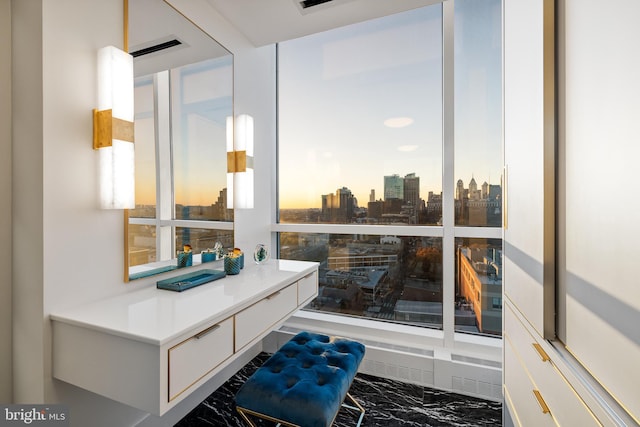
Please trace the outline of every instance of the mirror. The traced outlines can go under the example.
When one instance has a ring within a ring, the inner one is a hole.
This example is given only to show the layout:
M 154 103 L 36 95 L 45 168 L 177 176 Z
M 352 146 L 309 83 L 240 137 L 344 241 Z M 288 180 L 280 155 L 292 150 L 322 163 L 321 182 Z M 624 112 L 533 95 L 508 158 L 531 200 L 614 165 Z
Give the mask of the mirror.
M 191 251 L 189 266 L 201 263 L 201 252 L 220 242 L 226 250 L 233 248 L 233 210 L 227 208 L 226 187 L 226 151 L 227 127 L 233 128 L 233 55 L 163 0 L 129 0 L 129 52 L 134 56 L 135 102 L 136 208 L 125 212 L 125 281 L 149 276 L 178 268 L 176 254 L 189 244 Z

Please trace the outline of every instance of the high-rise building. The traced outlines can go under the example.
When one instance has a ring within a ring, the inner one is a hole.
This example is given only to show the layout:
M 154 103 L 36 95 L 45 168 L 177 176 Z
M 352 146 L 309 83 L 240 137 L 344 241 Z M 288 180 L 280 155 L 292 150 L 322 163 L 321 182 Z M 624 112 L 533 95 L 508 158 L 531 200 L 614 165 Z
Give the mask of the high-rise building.
M 469 184 L 469 199 L 472 200 L 478 200 L 482 199 L 481 191 L 477 189 L 479 188 L 478 187 L 476 182 L 473 176 Z
M 410 204 L 416 209 L 418 209 L 420 205 L 420 196 L 419 192 L 420 182 L 420 178 L 415 175 L 415 173 L 405 175 L 403 182 L 404 189 L 403 190 L 403 198 L 406 203 Z
M 344 187 L 340 189 L 337 189 L 335 194 L 322 195 L 322 219 L 325 221 L 335 223 L 350 223 L 353 217 L 355 204 L 355 199 L 351 191 L 348 188 Z
M 404 195 L 404 179 L 395 173 L 394 175 L 386 176 L 384 178 L 384 200 L 397 199 L 403 199 Z
M 461 178 L 457 181 L 456 190 L 456 195 L 455 199 L 457 200 L 461 200 L 464 199 L 465 193 L 464 184 Z

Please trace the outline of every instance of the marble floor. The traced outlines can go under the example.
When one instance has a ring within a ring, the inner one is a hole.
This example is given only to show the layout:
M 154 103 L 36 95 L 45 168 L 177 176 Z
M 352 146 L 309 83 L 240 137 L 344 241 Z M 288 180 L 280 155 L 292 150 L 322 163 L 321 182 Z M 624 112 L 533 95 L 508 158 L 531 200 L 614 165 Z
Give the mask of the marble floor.
M 441 427 L 450 426 L 463 427 L 486 426 L 500 426 L 502 404 L 399 382 L 358 373 L 355 378 L 349 393 L 367 410 L 361 426 L 402 427 Z M 268 357 L 267 353 L 262 353 L 177 423 L 174 427 L 219 426 L 246 427 L 235 410 L 234 399 L 235 393 L 244 382 Z M 357 419 L 356 413 L 342 408 L 334 423 L 334 427 L 355 426 Z M 265 426 L 274 424 L 265 422 L 258 425 Z

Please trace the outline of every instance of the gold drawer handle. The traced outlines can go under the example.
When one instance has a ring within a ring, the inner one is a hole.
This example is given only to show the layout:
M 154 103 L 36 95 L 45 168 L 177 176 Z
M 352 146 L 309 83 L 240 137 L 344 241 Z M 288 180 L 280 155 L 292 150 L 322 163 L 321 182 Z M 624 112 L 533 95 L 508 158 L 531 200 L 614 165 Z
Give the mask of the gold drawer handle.
M 541 345 L 537 343 L 534 343 L 532 344 L 536 351 L 537 351 L 543 362 L 550 361 L 550 357 L 548 355 L 544 350 Z
M 281 292 L 282 291 L 278 291 L 266 297 L 267 300 L 270 300 L 278 296 Z
M 544 414 L 549 413 L 550 411 L 546 403 L 542 397 L 539 391 L 534 389 L 533 393 Z
M 209 334 L 220 327 L 220 325 L 218 324 L 216 324 L 200 332 L 193 337 L 196 339 L 200 339 Z

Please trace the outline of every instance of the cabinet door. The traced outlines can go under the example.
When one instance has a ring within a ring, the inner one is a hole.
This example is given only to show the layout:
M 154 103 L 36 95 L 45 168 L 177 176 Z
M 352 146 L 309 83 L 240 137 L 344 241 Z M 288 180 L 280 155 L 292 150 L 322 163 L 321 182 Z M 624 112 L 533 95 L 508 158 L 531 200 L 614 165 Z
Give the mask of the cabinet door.
M 555 182 L 554 163 L 555 141 L 554 96 L 554 2 L 550 0 L 504 0 L 504 110 L 505 208 L 503 261 L 504 265 L 503 283 L 505 295 L 519 307 L 540 335 L 550 339 L 554 334 L 554 277 L 555 253 L 554 248 Z

